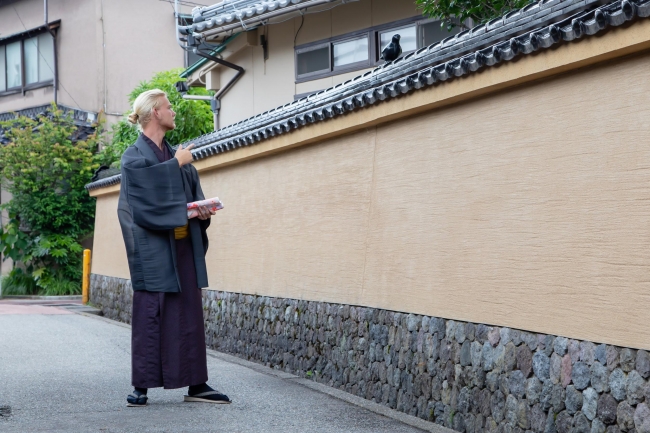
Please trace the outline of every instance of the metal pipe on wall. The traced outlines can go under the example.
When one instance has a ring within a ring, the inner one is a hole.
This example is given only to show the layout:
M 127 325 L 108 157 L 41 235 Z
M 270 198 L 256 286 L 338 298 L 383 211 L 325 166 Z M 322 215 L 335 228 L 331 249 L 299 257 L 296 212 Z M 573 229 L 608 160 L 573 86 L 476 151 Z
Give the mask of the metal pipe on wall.
M 235 70 L 236 72 L 235 76 L 211 98 L 211 107 L 213 114 L 214 129 L 215 131 L 219 129 L 219 114 L 221 106 L 220 98 L 234 85 L 245 72 L 244 68 L 227 61 L 219 58 L 209 53 L 203 53 L 197 48 L 194 52 L 198 55 L 214 62 Z M 175 0 L 174 5 L 174 11 L 177 43 L 184 49 L 187 50 L 187 46 L 185 46 L 181 43 L 179 34 L 178 15 L 178 0 Z M 204 97 L 198 97 L 191 95 L 183 95 L 183 99 L 205 100 Z
M 44 25 L 52 37 L 53 47 L 53 58 L 54 62 L 53 79 L 54 104 L 58 106 L 58 60 L 56 40 L 56 31 L 49 29 L 48 14 L 48 0 L 44 0 Z

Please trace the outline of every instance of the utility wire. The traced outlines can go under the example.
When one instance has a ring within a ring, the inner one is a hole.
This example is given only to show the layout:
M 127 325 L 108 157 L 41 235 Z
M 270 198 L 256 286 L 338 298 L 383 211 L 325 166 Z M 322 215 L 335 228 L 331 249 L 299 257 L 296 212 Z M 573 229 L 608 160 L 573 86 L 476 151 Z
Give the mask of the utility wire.
M 76 108 L 80 110 L 85 111 L 80 106 L 80 105 L 68 91 L 61 80 L 55 72 L 52 66 L 48 63 L 37 44 L 35 44 L 40 57 L 45 63 L 53 74 L 53 76 L 56 76 L 58 84 L 60 84 L 62 88 L 65 92 L 72 100 L 76 104 Z M 18 12 L 14 6 L 12 6 L 16 14 L 24 29 L 27 30 L 27 29 Z M 53 45 L 55 44 L 55 40 L 53 36 L 52 41 Z M 58 85 L 54 82 L 54 86 Z

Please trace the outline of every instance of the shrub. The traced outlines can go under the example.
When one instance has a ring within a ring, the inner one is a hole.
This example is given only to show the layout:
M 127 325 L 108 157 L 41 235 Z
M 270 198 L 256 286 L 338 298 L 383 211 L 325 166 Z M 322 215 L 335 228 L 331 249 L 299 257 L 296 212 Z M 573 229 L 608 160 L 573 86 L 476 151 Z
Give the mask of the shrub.
M 72 141 L 77 128 L 71 117 L 65 115 L 53 105 L 49 111 L 35 119 L 21 116 L 1 124 L 10 140 L 9 144 L 0 148 L 0 170 L 3 188 L 11 193 L 12 199 L 1 207 L 8 213 L 8 219 L 0 234 L 0 253 L 14 261 L 14 267 L 7 279 L 9 287 L 14 291 L 68 294 L 80 292 L 82 251 L 80 240 L 92 232 L 94 220 L 95 201 L 84 189 L 98 165 L 94 160 L 94 153 L 98 144 L 96 135 L 91 135 L 85 140 Z
M 179 81 L 185 81 L 179 75 L 183 69 L 179 68 L 155 74 L 151 80 L 142 82 L 128 95 L 131 106 L 138 95 L 145 91 L 153 89 L 159 89 L 166 92 L 173 109 L 176 113 L 176 129 L 165 134 L 167 141 L 173 146 L 200 136 L 213 130 L 213 115 L 208 101 L 185 100 L 180 93 L 176 90 L 175 83 Z M 119 166 L 119 161 L 126 148 L 135 142 L 139 134 L 136 126 L 131 124 L 125 117 L 117 123 L 112 126 L 111 142 L 102 149 L 97 159 L 100 164 L 107 166 Z M 208 95 L 211 93 L 203 88 L 191 87 L 188 93 L 195 95 Z

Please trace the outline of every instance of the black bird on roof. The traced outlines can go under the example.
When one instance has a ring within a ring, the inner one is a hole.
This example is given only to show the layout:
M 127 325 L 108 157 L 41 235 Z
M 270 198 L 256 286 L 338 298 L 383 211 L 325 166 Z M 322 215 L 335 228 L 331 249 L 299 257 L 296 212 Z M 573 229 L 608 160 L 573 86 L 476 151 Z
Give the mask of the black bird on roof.
M 399 43 L 401 37 L 399 34 L 395 34 L 392 38 L 392 41 L 384 47 L 381 53 L 381 58 L 387 62 L 393 61 L 399 57 L 402 53 L 402 49 Z

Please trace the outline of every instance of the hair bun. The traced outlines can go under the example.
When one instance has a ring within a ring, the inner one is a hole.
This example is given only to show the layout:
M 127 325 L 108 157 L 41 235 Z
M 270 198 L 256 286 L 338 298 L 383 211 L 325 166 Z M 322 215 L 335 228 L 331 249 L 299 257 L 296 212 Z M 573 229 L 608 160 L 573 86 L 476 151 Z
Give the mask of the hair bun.
M 128 117 L 128 121 L 133 124 L 137 124 L 138 123 L 139 115 L 136 113 L 131 113 Z

